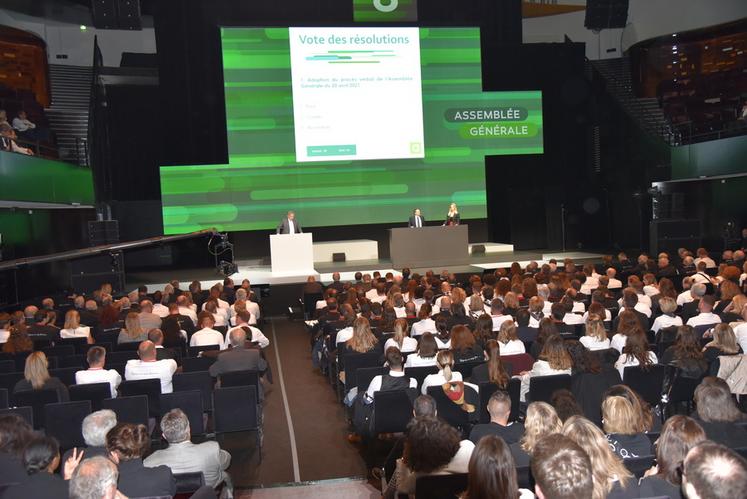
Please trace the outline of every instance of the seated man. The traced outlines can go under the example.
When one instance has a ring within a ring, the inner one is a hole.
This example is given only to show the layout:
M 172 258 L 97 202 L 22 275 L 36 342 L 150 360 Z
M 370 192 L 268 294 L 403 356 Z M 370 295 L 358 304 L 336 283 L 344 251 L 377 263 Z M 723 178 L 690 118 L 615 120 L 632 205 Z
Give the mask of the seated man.
M 364 400 L 368 405 L 374 401 L 374 394 L 378 391 L 404 390 L 409 388 L 414 390 L 417 389 L 418 384 L 416 379 L 405 376 L 403 366 L 403 358 L 401 352 L 395 347 L 390 347 L 386 350 L 385 357 L 390 370 L 387 374 L 375 376 L 371 381 L 365 393 Z
M 589 457 L 583 449 L 566 436 L 559 434 L 552 434 L 541 439 L 534 447 L 531 459 L 531 471 L 535 481 L 535 494 L 538 499 L 591 499 L 593 495 L 592 466 Z
M 82 426 L 82 434 L 86 447 L 83 449 L 78 448 L 78 453 L 83 452 L 86 458 L 91 458 L 95 456 L 103 456 L 108 458 L 108 453 L 106 449 L 106 435 L 117 423 L 117 418 L 115 413 L 111 410 L 107 409 L 103 409 L 90 414 L 83 419 Z M 73 449 L 69 449 L 65 454 L 62 460 L 64 462 L 73 455 Z
M 172 359 L 157 360 L 156 346 L 152 341 L 146 340 L 141 343 L 138 349 L 138 353 L 139 359 L 128 360 L 125 369 L 125 378 L 127 381 L 157 378 L 161 381 L 161 393 L 173 393 L 172 378 L 177 369 L 177 363 Z
M 713 499 L 747 497 L 747 461 L 733 451 L 719 444 L 706 440 L 696 445 L 690 449 L 683 463 L 682 478 L 682 490 L 686 499 Z
M 118 467 L 108 457 L 98 456 L 84 459 L 77 467 L 73 473 L 69 485 L 69 495 L 70 499 L 114 499 L 124 497 L 117 489 L 119 474 Z
M 478 424 L 473 427 L 471 432 L 469 438 L 473 443 L 477 444 L 480 439 L 488 435 L 496 435 L 502 438 L 509 445 L 520 441 L 524 434 L 524 426 L 519 422 L 509 422 L 508 420 L 511 410 L 511 400 L 509 394 L 502 390 L 498 390 L 490 397 L 487 408 L 490 415 L 490 423 L 486 424 Z
M 227 491 L 232 495 L 233 489 L 230 478 L 226 470 L 230 464 L 231 455 L 220 447 L 216 441 L 208 441 L 198 444 L 192 443 L 190 429 L 189 420 L 181 409 L 173 409 L 164 415 L 161 420 L 160 427 L 164 438 L 169 444 L 167 448 L 155 451 L 142 462 L 147 467 L 168 466 L 174 474 L 198 472 L 203 472 L 205 484 L 212 488 L 218 487 L 221 483 L 225 482 Z
M 75 374 L 76 385 L 88 384 L 105 382 L 110 384 L 111 394 L 112 398 L 117 397 L 117 388 L 122 380 L 120 374 L 114 369 L 104 369 L 106 356 L 106 350 L 102 347 L 98 346 L 94 346 L 88 349 L 86 357 L 89 368 L 86 370 L 77 371 Z
M 715 299 L 713 295 L 705 295 L 698 301 L 697 309 L 699 313 L 695 316 L 688 319 L 686 323 L 688 325 L 694 327 L 701 325 L 709 325 L 721 323 L 721 319 L 719 315 L 712 313 L 715 303 Z
M 262 348 L 266 348 L 270 342 L 258 328 L 249 325 L 251 318 L 251 314 L 247 311 L 239 311 L 236 317 L 237 326 L 228 330 L 226 335 L 224 348 L 227 348 L 229 344 L 230 333 L 235 330 L 242 329 L 245 327 L 250 329 L 251 337 L 250 341 L 257 344 Z
M 228 335 L 230 344 L 230 348 L 220 352 L 215 363 L 210 366 L 209 371 L 211 376 L 218 377 L 223 373 L 249 370 L 252 371 L 258 371 L 261 375 L 267 368 L 267 363 L 261 355 L 259 350 L 252 348 L 246 348 L 247 334 L 245 330 L 239 327 L 231 330 Z M 261 400 L 263 396 L 262 385 L 260 383 L 258 396 Z
M 156 350 L 156 356 L 157 360 L 172 359 L 180 366 L 181 359 L 174 349 L 170 348 L 166 348 L 163 346 L 164 338 L 163 332 L 159 329 L 151 329 L 148 334 L 148 340 L 154 343 Z

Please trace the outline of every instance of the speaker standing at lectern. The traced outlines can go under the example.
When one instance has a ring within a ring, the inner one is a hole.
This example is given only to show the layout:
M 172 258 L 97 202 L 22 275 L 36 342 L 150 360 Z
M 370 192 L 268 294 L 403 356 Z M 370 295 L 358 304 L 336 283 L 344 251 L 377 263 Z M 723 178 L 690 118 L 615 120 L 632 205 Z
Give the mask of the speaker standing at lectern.
M 421 209 L 417 208 L 413 211 L 413 215 L 409 217 L 409 221 L 408 226 L 412 228 L 419 228 L 424 226 L 425 220 L 421 213 Z
M 280 224 L 277 227 L 276 234 L 295 234 L 304 233 L 300 224 L 295 218 L 295 214 L 293 211 L 289 211 L 286 217 L 282 219 Z

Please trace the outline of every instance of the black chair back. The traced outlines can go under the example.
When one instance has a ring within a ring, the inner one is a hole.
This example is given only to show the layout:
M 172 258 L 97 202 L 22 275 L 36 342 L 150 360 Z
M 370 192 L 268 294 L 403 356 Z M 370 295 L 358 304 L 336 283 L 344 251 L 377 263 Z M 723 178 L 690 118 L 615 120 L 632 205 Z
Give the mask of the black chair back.
M 111 398 L 111 388 L 110 384 L 106 382 L 97 383 L 74 385 L 69 386 L 69 395 L 71 401 L 90 401 L 92 411 L 97 411 L 101 409 L 103 400 Z
M 467 380 L 471 375 L 474 368 L 485 363 L 484 359 L 483 360 L 475 361 L 455 363 L 454 370 L 461 373 L 463 379 Z
M 9 391 L 6 389 L 2 388 L 1 390 L 0 388 L 0 409 L 5 409 L 9 407 Z
M 37 390 L 30 390 L 13 393 L 14 405 L 19 407 L 26 406 L 31 407 L 33 411 L 33 418 L 35 423 L 34 428 L 39 429 L 44 428 L 45 422 L 45 417 L 44 407 L 46 404 L 59 403 L 59 397 L 57 391 L 52 389 L 41 389 Z
M 21 380 L 24 379 L 24 375 L 23 370 L 15 372 L 0 374 L 0 388 L 6 389 L 10 393 L 12 393 L 16 384 Z
M 127 342 L 117 343 L 113 346 L 114 350 L 118 352 L 137 351 L 141 342 L 137 341 L 129 341 Z
M 530 384 L 528 400 L 532 402 L 541 401 L 549 403 L 554 392 L 561 389 L 571 389 L 571 375 L 563 375 L 535 376 L 530 378 Z
M 186 373 L 189 372 L 208 371 L 210 367 L 217 359 L 214 357 L 186 357 L 182 359 L 182 371 Z
M 374 393 L 374 434 L 403 432 L 406 428 L 413 415 L 413 406 L 409 396 L 405 390 L 394 390 L 390 391 L 378 391 Z
M 87 368 L 86 355 L 71 355 L 73 356 L 60 357 L 58 363 L 58 368 L 74 368 L 78 370 L 85 369 Z
M 220 387 L 253 386 L 256 388 L 259 394 L 259 371 L 245 370 L 243 371 L 236 371 L 223 373 L 219 377 Z
M 49 373 L 51 377 L 55 377 L 59 379 L 64 385 L 69 386 L 75 384 L 75 373 L 81 369 L 77 367 L 66 367 L 64 368 L 49 369 Z
M 442 386 L 432 386 L 427 388 L 427 394 L 434 398 L 436 402 L 438 417 L 442 419 L 466 435 L 471 427 L 470 414 L 449 399 L 444 392 Z M 465 386 L 465 392 L 472 388 Z M 479 411 L 479 395 L 477 407 Z
M 23 372 L 25 367 L 26 359 L 33 352 L 20 352 L 13 354 L 13 359 L 15 363 L 17 372 Z
M 15 362 L 12 360 L 0 360 L 0 373 L 10 373 L 15 372 Z
M 389 371 L 385 367 L 373 367 L 361 368 L 357 370 L 357 381 L 358 393 L 362 393 L 362 392 L 367 390 L 368 386 L 375 376 L 384 374 Z
M 355 386 L 357 386 L 357 379 L 356 375 L 359 368 L 372 367 L 377 367 L 382 365 L 381 352 L 374 352 L 370 353 L 359 353 L 343 355 L 344 368 L 345 372 L 345 383 L 346 391 Z
M 189 357 L 197 357 L 201 352 L 206 351 L 216 351 L 220 349 L 220 345 L 203 345 L 201 346 L 191 346 L 187 348 L 188 353 Z
M 215 382 L 208 371 L 196 371 L 198 372 L 179 373 L 175 373 L 172 379 L 173 388 L 174 392 L 194 390 L 198 390 L 202 393 L 203 412 L 212 412 L 212 394 Z
M 138 359 L 137 351 L 114 351 L 112 352 L 107 352 L 106 357 L 106 365 L 113 364 L 125 363 L 130 360 Z
M 148 379 L 123 381 L 119 387 L 119 393 L 123 396 L 147 395 L 150 414 L 156 417 L 159 415 L 159 406 L 161 391 L 161 381 L 157 378 L 152 378 Z
M 533 491 L 535 483 L 531 470 L 531 466 L 516 467 L 518 487 L 526 489 Z
M 196 491 L 205 485 L 204 476 L 202 472 L 192 472 L 190 473 L 181 473 L 173 475 L 176 483 L 176 490 L 177 494 L 190 494 Z
M 62 339 L 55 344 L 58 346 L 73 346 L 76 354 L 85 353 L 86 349 L 84 346 L 88 343 L 88 337 L 77 337 L 75 338 L 68 338 Z
M 645 456 L 633 458 L 629 458 L 623 459 L 623 463 L 628 470 L 637 478 L 642 478 L 646 471 L 650 469 L 656 456 L 650 455 L 652 456 Z
M 416 488 L 418 497 L 422 497 L 430 499 L 457 499 L 467 489 L 468 481 L 468 474 L 431 475 L 424 476 L 416 478 Z
M 76 354 L 74 346 L 70 345 L 58 345 L 58 346 L 42 348 L 42 352 L 48 357 L 61 357 L 72 356 Z
M 409 367 L 405 368 L 405 375 L 411 378 L 416 379 L 418 383 L 418 387 L 422 386 L 423 382 L 428 375 L 438 373 L 438 367 L 434 365 L 435 366 L 427 366 Z
M 479 423 L 486 424 L 490 422 L 490 416 L 487 410 L 488 403 L 490 398 L 496 391 L 500 389 L 496 384 L 489 382 L 484 383 L 480 383 L 479 386 L 480 406 L 479 413 Z
M 647 403 L 653 407 L 657 406 L 661 401 L 662 390 L 667 368 L 663 365 L 653 365 L 647 370 L 640 366 L 625 367 L 623 375 L 623 383 L 640 395 Z
M 217 387 L 213 392 L 214 424 L 216 433 L 220 433 L 240 431 L 257 431 L 260 427 L 260 423 L 258 407 L 258 396 L 256 387 L 252 386 Z
M 509 421 L 518 421 L 519 419 L 521 401 L 520 403 L 521 380 L 520 378 L 510 378 L 508 390 L 511 401 L 511 411 L 509 417 Z
M 102 409 L 109 409 L 116 413 L 118 423 L 123 423 L 142 424 L 148 427 L 149 411 L 148 397 L 144 395 L 112 398 L 106 399 L 102 401 Z
M 161 416 L 173 409 L 181 409 L 189 419 L 190 424 L 190 428 L 192 435 L 203 435 L 205 431 L 203 416 L 203 408 L 202 395 L 199 390 L 193 390 L 189 391 L 183 391 L 164 394 L 161 394 L 160 403 Z
M 47 435 L 55 437 L 58 441 L 61 449 L 68 449 L 85 446 L 85 442 L 82 433 L 82 423 L 84 418 L 92 413 L 92 407 L 89 400 L 49 404 L 45 405 L 45 431 Z
M 34 423 L 33 412 L 33 408 L 29 406 L 25 406 L 21 407 L 15 407 L 0 409 L 0 416 L 8 414 L 17 414 L 25 420 L 33 427 Z
M 121 327 L 115 327 L 111 328 L 105 329 L 100 332 L 94 333 L 94 337 L 97 343 L 107 343 L 114 346 L 117 342 L 119 334 Z M 108 352 L 111 348 L 107 350 Z

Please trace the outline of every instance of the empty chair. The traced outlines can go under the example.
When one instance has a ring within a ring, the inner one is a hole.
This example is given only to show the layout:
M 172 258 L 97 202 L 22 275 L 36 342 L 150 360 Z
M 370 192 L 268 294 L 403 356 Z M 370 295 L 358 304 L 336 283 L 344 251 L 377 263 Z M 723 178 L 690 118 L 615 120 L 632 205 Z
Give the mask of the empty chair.
M 383 355 L 379 352 L 375 352 L 371 353 L 363 353 L 345 354 L 342 358 L 344 366 L 345 376 L 345 380 L 344 384 L 346 392 L 357 385 L 356 373 L 359 368 L 370 367 L 379 367 L 382 363 L 381 356 Z
M 61 357 L 72 356 L 76 354 L 75 347 L 72 345 L 58 345 L 58 346 L 42 348 L 41 350 L 44 352 L 47 357 Z
M 218 388 L 213 391 L 214 427 L 216 434 L 240 431 L 256 431 L 260 463 L 262 459 L 262 430 L 258 405 L 258 397 L 256 388 L 252 386 L 240 386 L 236 387 Z
M 541 401 L 549 403 L 554 392 L 561 389 L 571 390 L 571 376 L 566 374 L 559 374 L 561 375 L 535 376 L 530 378 L 530 386 L 527 400 L 532 402 Z
M 119 397 L 115 399 L 105 399 L 102 403 L 102 409 L 110 409 L 116 413 L 118 423 L 127 423 L 148 425 L 149 413 L 148 398 L 145 394 L 127 397 Z
M 101 409 L 103 400 L 106 399 L 111 398 L 111 388 L 109 383 L 104 382 L 100 383 L 96 383 L 77 385 L 71 385 L 69 388 L 70 401 L 89 401 L 91 404 L 92 411 L 97 411 Z
M 390 391 L 378 391 L 374 393 L 374 410 L 373 415 L 374 421 L 374 434 L 404 432 L 409 422 L 413 416 L 413 407 L 410 398 L 405 390 L 394 390 Z
M 662 365 L 654 365 L 645 370 L 640 366 L 626 367 L 624 371 L 623 383 L 640 395 L 645 401 L 653 407 L 657 406 L 661 401 L 662 390 L 667 367 Z
M 75 384 L 75 373 L 81 369 L 77 367 L 67 367 L 65 368 L 61 368 L 49 369 L 50 376 L 58 378 L 62 383 L 68 386 Z
M 434 365 L 432 366 L 425 366 L 409 367 L 405 367 L 405 376 L 416 379 L 418 383 L 418 387 L 422 386 L 424 379 L 429 375 L 438 373 L 438 367 Z
M 150 413 L 154 417 L 158 417 L 159 413 L 159 406 L 161 391 L 161 381 L 157 378 L 150 379 L 123 381 L 119 387 L 119 393 L 123 396 L 147 395 Z
M 85 417 L 91 413 L 92 406 L 89 400 L 48 404 L 44 407 L 45 417 L 45 431 L 47 435 L 55 437 L 58 441 L 61 449 L 68 449 L 85 446 L 85 442 L 82 435 L 82 422 Z
M 49 389 L 40 389 L 36 390 L 30 390 L 13 393 L 14 405 L 21 407 L 26 406 L 31 407 L 33 411 L 33 418 L 35 423 L 34 428 L 39 429 L 44 428 L 45 421 L 44 416 L 44 408 L 45 404 L 58 403 L 59 401 L 58 391 Z
M 172 379 L 173 388 L 174 392 L 194 390 L 198 390 L 202 393 L 203 412 L 212 412 L 212 393 L 214 386 L 214 380 L 210 375 L 208 371 L 196 371 L 198 372 L 179 373 L 175 373 Z
M 30 424 L 33 427 L 34 420 L 33 415 L 33 411 L 32 407 L 26 406 L 20 407 L 15 407 L 0 409 L 0 416 L 8 414 L 16 414 L 20 416 Z
M 0 373 L 10 373 L 15 372 L 15 362 L 12 360 L 0 360 Z
M 85 355 L 71 355 L 73 356 L 60 357 L 58 361 L 58 368 L 69 368 L 84 369 L 87 367 L 86 363 L 86 359 Z
M 182 368 L 183 372 L 187 372 L 208 371 L 211 365 L 216 361 L 216 357 L 186 357 L 182 359 Z
M 203 408 L 202 395 L 199 390 L 192 390 L 190 391 L 182 391 L 165 394 L 161 394 L 160 399 L 160 406 L 161 416 L 173 409 L 181 409 L 186 415 L 189 420 L 191 433 L 193 435 L 201 435 L 205 433 L 203 418 Z
M 468 481 L 468 476 L 465 472 L 460 474 L 432 475 L 417 477 L 415 489 L 418 497 L 424 497 L 430 499 L 457 499 L 467 489 Z
M 236 371 L 223 373 L 219 377 L 221 387 L 248 386 L 255 386 L 259 392 L 259 371 L 244 370 L 246 371 Z
M 669 370 L 669 376 L 672 381 L 669 387 L 667 395 L 667 402 L 664 408 L 663 415 L 667 417 L 672 415 L 677 412 L 677 404 L 684 404 L 686 408 L 685 414 L 692 412 L 694 394 L 695 390 L 702 380 L 702 377 L 695 378 L 684 376 L 682 370 L 670 365 L 665 367 Z
M 174 478 L 176 482 L 176 490 L 177 494 L 189 494 L 193 493 L 205 485 L 204 476 L 202 472 L 193 472 L 189 473 L 184 473 L 174 474 Z

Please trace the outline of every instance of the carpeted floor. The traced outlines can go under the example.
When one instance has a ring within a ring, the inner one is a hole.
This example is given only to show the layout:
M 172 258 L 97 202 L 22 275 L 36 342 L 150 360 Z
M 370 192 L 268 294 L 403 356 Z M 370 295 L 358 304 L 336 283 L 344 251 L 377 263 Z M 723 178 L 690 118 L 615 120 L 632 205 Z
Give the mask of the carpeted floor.
M 236 499 L 362 499 L 377 499 L 381 498 L 381 493 L 364 480 L 333 480 L 314 484 L 247 490 L 236 495 Z

